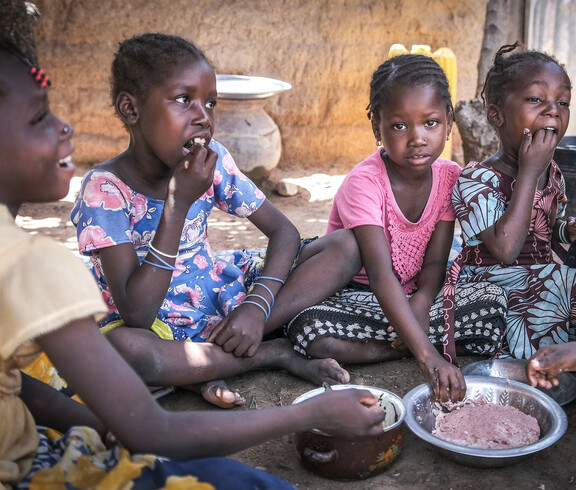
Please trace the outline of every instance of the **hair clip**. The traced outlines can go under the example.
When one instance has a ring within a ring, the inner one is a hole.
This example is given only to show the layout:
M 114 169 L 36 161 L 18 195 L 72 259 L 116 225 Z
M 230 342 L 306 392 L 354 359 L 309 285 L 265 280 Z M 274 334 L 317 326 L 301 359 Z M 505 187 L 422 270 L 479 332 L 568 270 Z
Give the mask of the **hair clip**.
M 38 67 L 34 66 L 32 67 L 31 67 L 29 72 L 37 83 L 43 88 L 50 85 L 51 83 L 48 77 L 43 70 Z

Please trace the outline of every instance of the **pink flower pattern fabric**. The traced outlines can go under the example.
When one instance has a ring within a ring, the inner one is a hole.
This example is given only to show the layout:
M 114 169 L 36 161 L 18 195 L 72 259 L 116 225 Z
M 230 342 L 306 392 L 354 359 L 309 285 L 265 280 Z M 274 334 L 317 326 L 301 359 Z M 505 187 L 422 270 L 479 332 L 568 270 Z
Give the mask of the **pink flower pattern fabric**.
M 252 264 L 253 259 L 251 254 L 243 250 L 232 251 L 221 257 L 213 255 L 208 240 L 207 220 L 213 208 L 244 218 L 249 216 L 258 209 L 265 200 L 265 195 L 238 168 L 229 152 L 218 142 L 212 141 L 209 146 L 219 154 L 212 187 L 190 207 L 182 233 L 176 267 L 165 299 L 156 318 L 169 325 L 176 340 L 204 341 L 213 327 L 245 298 L 244 275 Z M 76 226 L 80 252 L 90 258 L 93 274 L 110 309 L 110 315 L 101 323 L 104 325 L 120 318 L 102 271 L 99 249 L 126 243 L 132 243 L 141 262 L 148 253 L 148 247 L 154 236 L 164 205 L 164 201 L 150 198 L 133 190 L 112 173 L 95 167 L 85 177 L 71 214 L 72 223 Z

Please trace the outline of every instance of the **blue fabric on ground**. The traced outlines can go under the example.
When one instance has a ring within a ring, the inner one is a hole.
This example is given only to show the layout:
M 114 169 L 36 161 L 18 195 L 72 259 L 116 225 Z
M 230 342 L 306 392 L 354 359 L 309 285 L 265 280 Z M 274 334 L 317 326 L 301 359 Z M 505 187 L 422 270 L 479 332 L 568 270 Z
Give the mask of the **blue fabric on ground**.
M 167 478 L 173 475 L 180 476 L 193 475 L 201 482 L 211 483 L 218 490 L 295 490 L 294 486 L 270 474 L 228 458 L 204 458 L 181 462 L 177 462 L 169 460 L 157 459 L 155 470 L 145 469 L 140 477 L 134 480 L 134 488 L 140 490 L 154 490 L 163 487 Z

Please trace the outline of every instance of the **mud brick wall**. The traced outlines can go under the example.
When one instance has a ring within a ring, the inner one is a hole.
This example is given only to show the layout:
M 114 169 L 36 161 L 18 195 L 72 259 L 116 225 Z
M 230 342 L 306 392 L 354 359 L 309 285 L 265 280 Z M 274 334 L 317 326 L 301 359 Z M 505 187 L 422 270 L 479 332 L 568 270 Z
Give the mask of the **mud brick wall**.
M 55 111 L 75 126 L 75 161 L 82 163 L 100 162 L 123 150 L 127 144 L 126 132 L 113 114 L 108 89 L 109 66 L 118 42 L 137 33 L 161 31 L 186 37 L 203 49 L 219 73 L 265 76 L 290 82 L 294 89 L 270 98 L 265 108 L 280 128 L 283 147 L 280 167 L 329 166 L 334 163 L 354 165 L 376 148 L 365 109 L 368 103 L 369 83 L 373 72 L 386 57 L 391 44 L 400 43 L 410 48 L 414 44 L 429 44 L 433 50 L 446 46 L 455 52 L 458 64 L 457 100 L 469 100 L 475 95 L 477 66 L 482 41 L 486 0 L 276 0 L 148 0 L 35 0 L 43 16 L 36 31 L 41 61 L 53 80 L 52 105 Z M 454 135 L 453 158 L 462 163 L 459 136 Z

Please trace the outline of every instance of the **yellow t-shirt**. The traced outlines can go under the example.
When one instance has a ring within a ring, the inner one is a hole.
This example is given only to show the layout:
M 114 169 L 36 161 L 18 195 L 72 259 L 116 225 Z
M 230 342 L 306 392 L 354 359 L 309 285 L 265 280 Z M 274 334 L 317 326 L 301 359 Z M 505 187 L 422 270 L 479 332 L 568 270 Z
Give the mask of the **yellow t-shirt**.
M 77 319 L 92 316 L 100 318 L 106 314 L 107 309 L 95 282 L 83 263 L 60 244 L 48 238 L 28 233 L 18 227 L 9 211 L 4 205 L 0 205 L 0 422 L 0 483 L 9 487 L 22 479 L 28 472 L 38 444 L 38 437 L 33 418 L 19 397 L 21 382 L 19 370 L 31 363 L 42 351 L 33 339 L 59 328 Z

